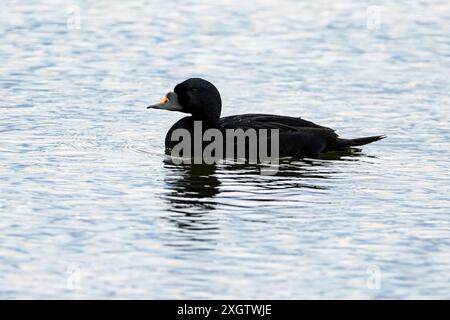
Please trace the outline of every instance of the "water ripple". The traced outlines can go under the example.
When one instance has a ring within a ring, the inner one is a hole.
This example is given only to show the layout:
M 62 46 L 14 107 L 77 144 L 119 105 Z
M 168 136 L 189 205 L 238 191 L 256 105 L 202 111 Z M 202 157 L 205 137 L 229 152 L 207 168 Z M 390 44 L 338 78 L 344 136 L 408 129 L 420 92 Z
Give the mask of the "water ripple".
M 79 2 L 74 7 L 61 0 L 22 3 L 9 0 L 0 13 L 1 60 L 0 99 L 0 298 L 421 298 L 449 298 L 450 267 L 449 216 L 449 109 L 450 75 L 448 25 L 450 9 L 447 1 L 421 2 L 301 2 L 292 0 L 247 2 L 224 0 L 212 2 L 188 1 Z M 163 149 L 165 133 L 181 114 L 146 111 L 145 106 L 158 100 L 177 83 L 191 76 L 205 77 L 217 85 L 223 97 L 223 115 L 251 112 L 297 115 L 332 128 L 345 137 L 384 134 L 389 138 L 348 154 L 334 154 L 298 161 L 283 159 L 275 176 L 261 176 L 259 166 L 222 163 L 213 166 L 177 165 L 168 162 Z M 366 281 L 379 271 L 380 287 L 372 288 Z M 79 29 L 75 23 L 77 9 L 81 17 Z

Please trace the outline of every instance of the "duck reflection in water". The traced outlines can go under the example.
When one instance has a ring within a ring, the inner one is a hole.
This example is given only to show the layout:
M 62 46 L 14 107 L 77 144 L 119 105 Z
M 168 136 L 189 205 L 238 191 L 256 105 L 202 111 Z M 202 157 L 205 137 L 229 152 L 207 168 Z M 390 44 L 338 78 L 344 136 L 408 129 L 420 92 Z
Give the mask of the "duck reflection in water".
M 219 230 L 217 218 L 213 215 L 205 215 L 208 213 L 214 211 L 217 204 L 214 197 L 219 193 L 220 182 L 216 175 L 217 165 L 193 164 L 182 164 L 174 165 L 169 158 L 164 161 L 164 167 L 167 171 L 165 180 L 168 190 L 163 197 L 169 204 L 168 214 L 163 217 L 163 219 L 176 226 L 178 231 L 169 235 L 171 240 L 167 245 L 179 247 L 183 250 L 203 250 L 198 246 L 198 242 L 209 243 L 213 242 Z M 194 248 L 190 245 L 195 242 Z M 208 246 L 203 249 L 208 250 Z
M 168 170 L 165 181 L 170 191 L 165 198 L 172 204 L 174 210 L 192 207 L 202 208 L 206 210 L 210 210 L 214 208 L 216 204 L 213 199 L 219 192 L 220 182 L 216 175 L 217 165 L 215 164 L 210 165 L 200 164 L 182 164 L 174 165 L 169 158 L 164 161 L 164 168 Z
M 328 187 L 320 182 L 333 176 L 336 172 L 335 161 L 357 161 L 362 154 L 360 149 L 350 149 L 345 151 L 322 154 L 320 158 L 299 160 L 281 159 L 275 175 L 261 177 L 261 164 L 245 164 L 234 162 L 208 165 L 204 164 L 173 164 L 169 157 L 164 160 L 164 167 L 167 171 L 165 182 L 169 192 L 163 196 L 171 206 L 170 211 L 191 215 L 201 212 L 214 210 L 217 205 L 217 197 L 220 192 L 221 180 L 228 185 L 231 181 L 237 192 L 241 189 L 239 185 L 246 190 L 250 185 L 256 188 L 271 189 L 306 188 L 327 189 Z
M 325 154 L 317 159 L 305 159 L 299 160 L 285 159 L 281 160 L 278 172 L 274 175 L 268 176 L 261 176 L 261 169 L 259 164 L 222 163 L 209 165 L 203 164 L 173 164 L 169 156 L 164 161 L 166 191 L 162 196 L 168 205 L 168 213 L 162 217 L 170 224 L 177 226 L 177 232 L 168 232 L 168 246 L 177 247 L 184 251 L 213 250 L 217 237 L 220 232 L 220 224 L 221 214 L 213 214 L 217 210 L 226 212 L 236 209 L 244 211 L 253 207 L 263 207 L 273 201 L 280 201 L 290 190 L 299 189 L 309 190 L 313 189 L 326 193 L 333 185 L 333 180 L 340 171 L 338 165 L 345 161 L 359 161 L 362 155 L 358 149 L 342 152 Z

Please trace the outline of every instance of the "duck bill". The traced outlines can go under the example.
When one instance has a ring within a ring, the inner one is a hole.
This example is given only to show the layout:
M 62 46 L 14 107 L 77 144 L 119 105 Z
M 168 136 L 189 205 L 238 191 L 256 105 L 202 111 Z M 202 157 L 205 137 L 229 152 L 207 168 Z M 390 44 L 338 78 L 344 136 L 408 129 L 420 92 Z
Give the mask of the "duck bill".
M 149 109 L 158 109 L 172 111 L 180 111 L 184 108 L 178 102 L 177 94 L 173 92 L 169 92 L 158 104 L 151 105 L 146 108 Z

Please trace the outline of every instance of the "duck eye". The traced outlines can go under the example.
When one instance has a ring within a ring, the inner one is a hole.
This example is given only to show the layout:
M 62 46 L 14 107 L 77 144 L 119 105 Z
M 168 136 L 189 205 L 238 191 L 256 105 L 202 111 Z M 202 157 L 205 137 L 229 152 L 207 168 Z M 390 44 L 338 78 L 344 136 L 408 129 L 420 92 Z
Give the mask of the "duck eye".
M 200 92 L 199 91 L 197 88 L 193 88 L 192 87 L 191 92 L 196 94 Z

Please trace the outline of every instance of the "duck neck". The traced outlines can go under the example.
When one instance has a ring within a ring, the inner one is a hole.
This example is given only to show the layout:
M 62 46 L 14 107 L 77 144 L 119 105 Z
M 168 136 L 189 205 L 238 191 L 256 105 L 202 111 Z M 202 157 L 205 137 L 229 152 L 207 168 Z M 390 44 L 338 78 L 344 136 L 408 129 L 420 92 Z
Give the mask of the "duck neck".
M 219 123 L 218 119 L 201 117 L 197 117 L 193 115 L 192 118 L 195 121 L 202 121 L 202 125 L 204 129 L 213 128 L 217 128 L 219 127 Z
M 207 108 L 206 112 L 202 112 L 194 113 L 192 115 L 193 120 L 196 121 L 202 121 L 202 124 L 204 129 L 213 128 L 218 128 L 220 127 L 219 123 L 221 107 L 218 108 Z

